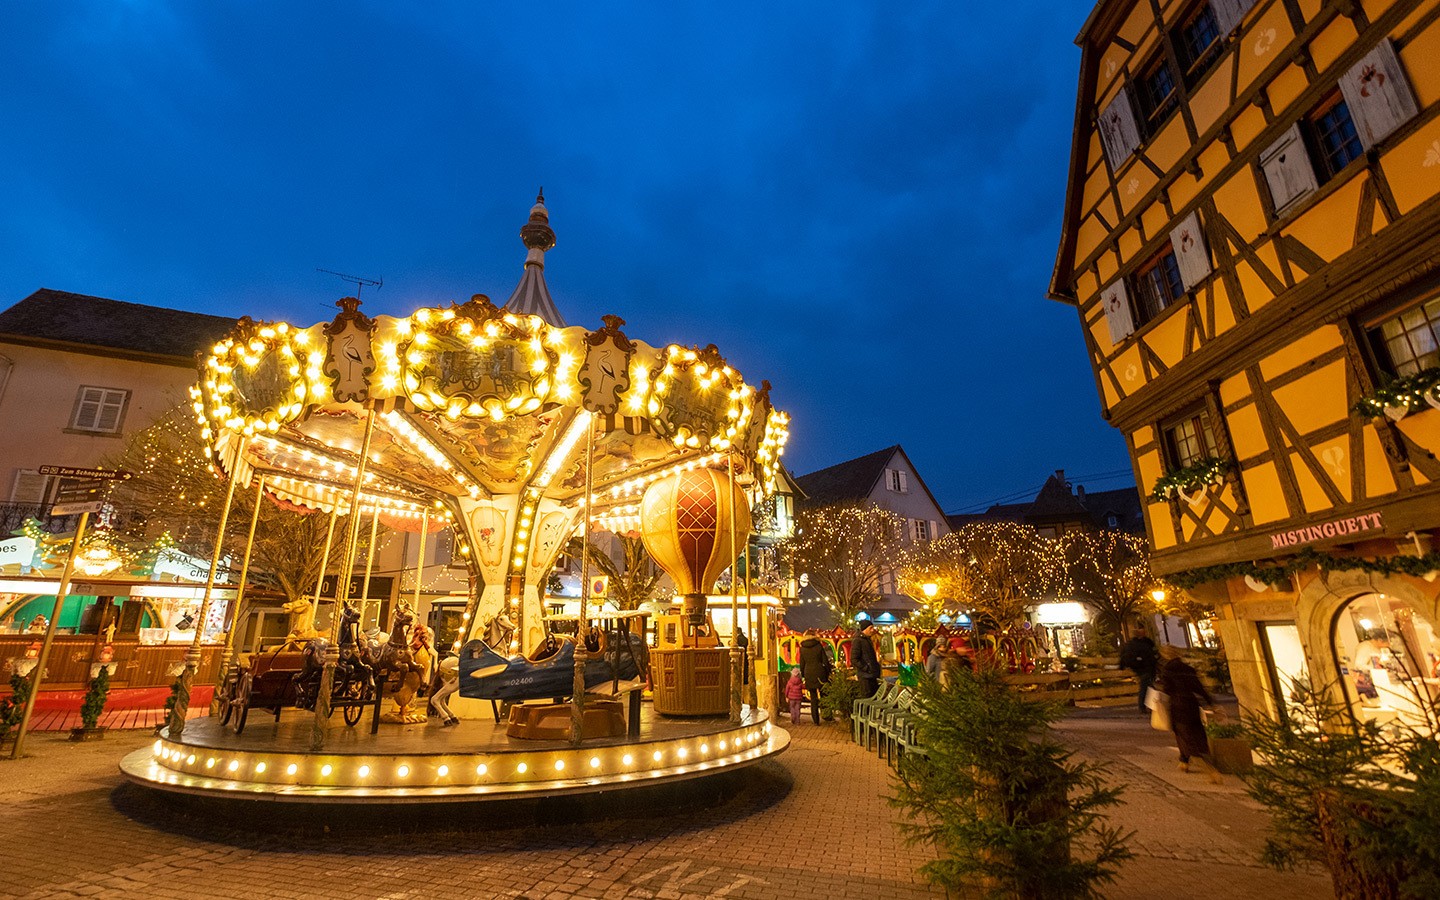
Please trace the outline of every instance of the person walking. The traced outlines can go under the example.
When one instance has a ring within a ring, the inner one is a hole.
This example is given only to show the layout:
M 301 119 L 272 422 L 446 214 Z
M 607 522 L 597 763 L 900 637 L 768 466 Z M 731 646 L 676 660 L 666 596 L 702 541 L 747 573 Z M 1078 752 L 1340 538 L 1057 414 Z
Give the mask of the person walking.
M 789 700 L 790 714 L 792 725 L 796 725 L 800 723 L 805 691 L 805 681 L 801 668 L 797 667 L 791 673 L 790 677 L 785 686 L 785 696 Z M 818 725 L 818 713 L 816 722 Z
M 1181 771 L 1189 772 L 1191 758 L 1198 757 L 1204 760 L 1211 769 L 1210 780 L 1218 784 L 1221 778 L 1210 757 L 1210 750 L 1201 712 L 1202 708 L 1213 708 L 1215 702 L 1200 680 L 1195 669 L 1183 660 L 1178 649 L 1167 645 L 1163 652 L 1166 661 L 1160 667 L 1156 688 L 1166 694 L 1171 726 L 1178 747 Z
M 933 680 L 937 682 L 941 681 L 941 674 L 950 656 L 950 650 L 945 643 L 937 641 L 931 650 L 925 664 L 925 673 Z
M 808 636 L 801 641 L 799 652 L 799 670 L 803 677 L 804 687 L 809 696 L 813 723 L 819 725 L 821 718 L 820 693 L 824 685 L 829 679 L 833 670 L 833 662 L 825 643 L 814 636 Z
M 877 692 L 882 671 L 874 643 L 874 636 L 877 632 L 873 621 L 866 619 L 858 626 L 851 644 L 850 660 L 858 678 L 861 698 L 869 698 Z
M 1149 636 L 1144 627 L 1140 626 L 1134 636 L 1127 641 L 1120 650 L 1119 663 L 1121 667 L 1131 670 L 1135 675 L 1139 685 L 1137 699 L 1137 705 L 1140 712 L 1145 715 L 1150 714 L 1146 702 L 1148 692 L 1155 682 L 1159 657 L 1155 642 Z

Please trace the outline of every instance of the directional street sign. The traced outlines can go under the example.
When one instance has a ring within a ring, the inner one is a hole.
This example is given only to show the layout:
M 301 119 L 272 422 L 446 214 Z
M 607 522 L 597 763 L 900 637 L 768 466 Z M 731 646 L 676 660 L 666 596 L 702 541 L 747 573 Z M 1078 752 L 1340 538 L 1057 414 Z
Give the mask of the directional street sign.
M 62 466 L 41 466 L 38 471 L 40 475 L 67 478 L 83 478 L 101 480 L 124 480 L 131 477 L 131 473 L 123 470 L 113 470 L 93 468 Z
M 99 513 L 104 505 L 104 491 L 107 481 L 128 479 L 131 474 L 125 471 L 61 466 L 42 466 L 39 470 L 41 475 L 56 476 L 60 478 L 56 498 L 51 510 L 52 515 L 71 515 L 81 513 Z

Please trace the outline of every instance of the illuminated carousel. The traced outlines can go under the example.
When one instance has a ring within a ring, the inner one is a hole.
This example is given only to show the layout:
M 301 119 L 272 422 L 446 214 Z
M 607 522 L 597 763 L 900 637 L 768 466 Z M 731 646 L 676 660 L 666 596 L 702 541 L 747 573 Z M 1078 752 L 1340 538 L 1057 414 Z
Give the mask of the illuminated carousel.
M 521 232 L 528 252 L 523 279 L 503 308 L 478 294 L 465 303 L 417 309 L 410 317 L 366 316 L 356 298 L 341 299 L 335 320 L 306 327 L 244 320 L 202 360 L 192 396 L 203 436 L 230 497 L 248 489 L 298 513 L 327 514 L 350 575 L 368 570 L 370 560 L 357 558 L 361 529 L 385 525 L 425 533 L 448 526 L 472 583 L 461 632 L 440 672 L 428 722 L 419 691 L 438 660 L 402 600 L 385 646 L 367 647 L 348 604 L 354 578 L 339 577 L 330 628 L 301 644 L 227 665 L 211 716 L 185 721 L 198 651 L 182 674 L 176 712 L 154 745 L 126 756 L 120 767 L 132 781 L 164 790 L 283 800 L 358 801 L 477 799 L 586 792 L 691 778 L 748 765 L 786 749 L 789 737 L 741 694 L 742 650 L 722 645 L 706 607 L 707 593 L 748 545 L 751 505 L 774 491 L 789 418 L 770 404 L 768 382 L 753 388 L 710 347 L 652 346 L 624 334 L 622 319 L 606 315 L 597 331 L 563 324 L 543 280 L 544 253 L 555 243 L 542 197 Z M 676 609 L 657 616 L 599 610 L 591 598 L 587 548 L 579 615 L 545 616 L 545 580 L 569 540 L 603 532 L 640 532 L 647 550 L 676 582 Z M 208 614 L 221 550 L 217 541 L 203 615 Z M 731 579 L 731 622 L 739 621 L 737 579 Z

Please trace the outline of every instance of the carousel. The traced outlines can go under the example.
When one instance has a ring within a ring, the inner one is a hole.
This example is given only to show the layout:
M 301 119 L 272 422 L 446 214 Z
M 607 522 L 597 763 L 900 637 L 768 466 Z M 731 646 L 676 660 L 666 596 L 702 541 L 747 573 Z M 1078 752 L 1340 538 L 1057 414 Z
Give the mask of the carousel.
M 720 574 L 746 559 L 752 508 L 774 491 L 789 418 L 770 404 L 768 381 L 754 388 L 710 346 L 652 346 L 626 334 L 620 318 L 606 315 L 596 330 L 564 324 L 543 281 L 544 254 L 556 243 L 541 196 L 520 233 L 528 251 L 522 280 L 504 307 L 479 294 L 462 303 L 421 308 L 408 317 L 368 316 L 355 296 L 339 300 L 335 319 L 307 327 L 244 319 L 201 360 L 192 396 L 199 429 L 227 495 L 220 533 L 237 491 L 250 491 L 297 514 L 329 516 L 329 537 L 343 558 L 327 625 L 252 654 L 232 654 L 238 601 L 225 610 L 228 632 L 210 716 L 186 719 L 199 661 L 199 639 L 178 675 L 175 711 L 153 745 L 126 756 L 120 768 L 134 782 L 169 791 L 299 801 L 468 800 L 595 791 L 699 777 L 755 762 L 785 750 L 789 736 L 759 710 L 743 649 L 717 631 L 706 601 Z M 404 596 L 381 643 L 359 632 L 352 596 L 363 597 L 373 561 L 360 552 L 362 530 L 383 525 L 421 535 L 447 528 L 471 583 L 459 638 L 438 648 Z M 592 539 L 603 532 L 640 534 L 647 552 L 676 584 L 674 605 L 656 615 L 603 608 L 590 596 Z M 578 615 L 545 615 L 545 581 L 571 538 L 579 538 L 583 586 Z M 743 576 L 730 578 L 730 622 L 740 622 L 749 607 Z M 222 549 L 217 540 L 200 618 L 210 615 Z M 250 558 L 247 547 L 238 589 L 243 597 Z

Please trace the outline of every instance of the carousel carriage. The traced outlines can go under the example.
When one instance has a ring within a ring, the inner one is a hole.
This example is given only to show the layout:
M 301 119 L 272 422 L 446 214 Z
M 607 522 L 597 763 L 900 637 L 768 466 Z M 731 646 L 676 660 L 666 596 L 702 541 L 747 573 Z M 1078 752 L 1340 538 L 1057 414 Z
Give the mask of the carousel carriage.
M 237 664 L 228 677 L 219 695 L 220 725 L 232 723 L 236 735 L 243 733 L 251 708 L 272 712 L 278 724 L 283 708 L 314 710 L 321 682 L 324 653 L 328 643 L 324 638 L 313 638 L 301 647 L 299 641 L 289 640 L 272 650 L 257 653 L 246 663 Z M 356 642 L 359 612 L 347 604 L 342 614 L 340 659 L 336 666 L 331 690 L 330 715 L 339 708 L 347 727 L 359 723 L 364 707 L 376 703 L 374 668 L 367 658 L 371 655 L 366 647 Z

